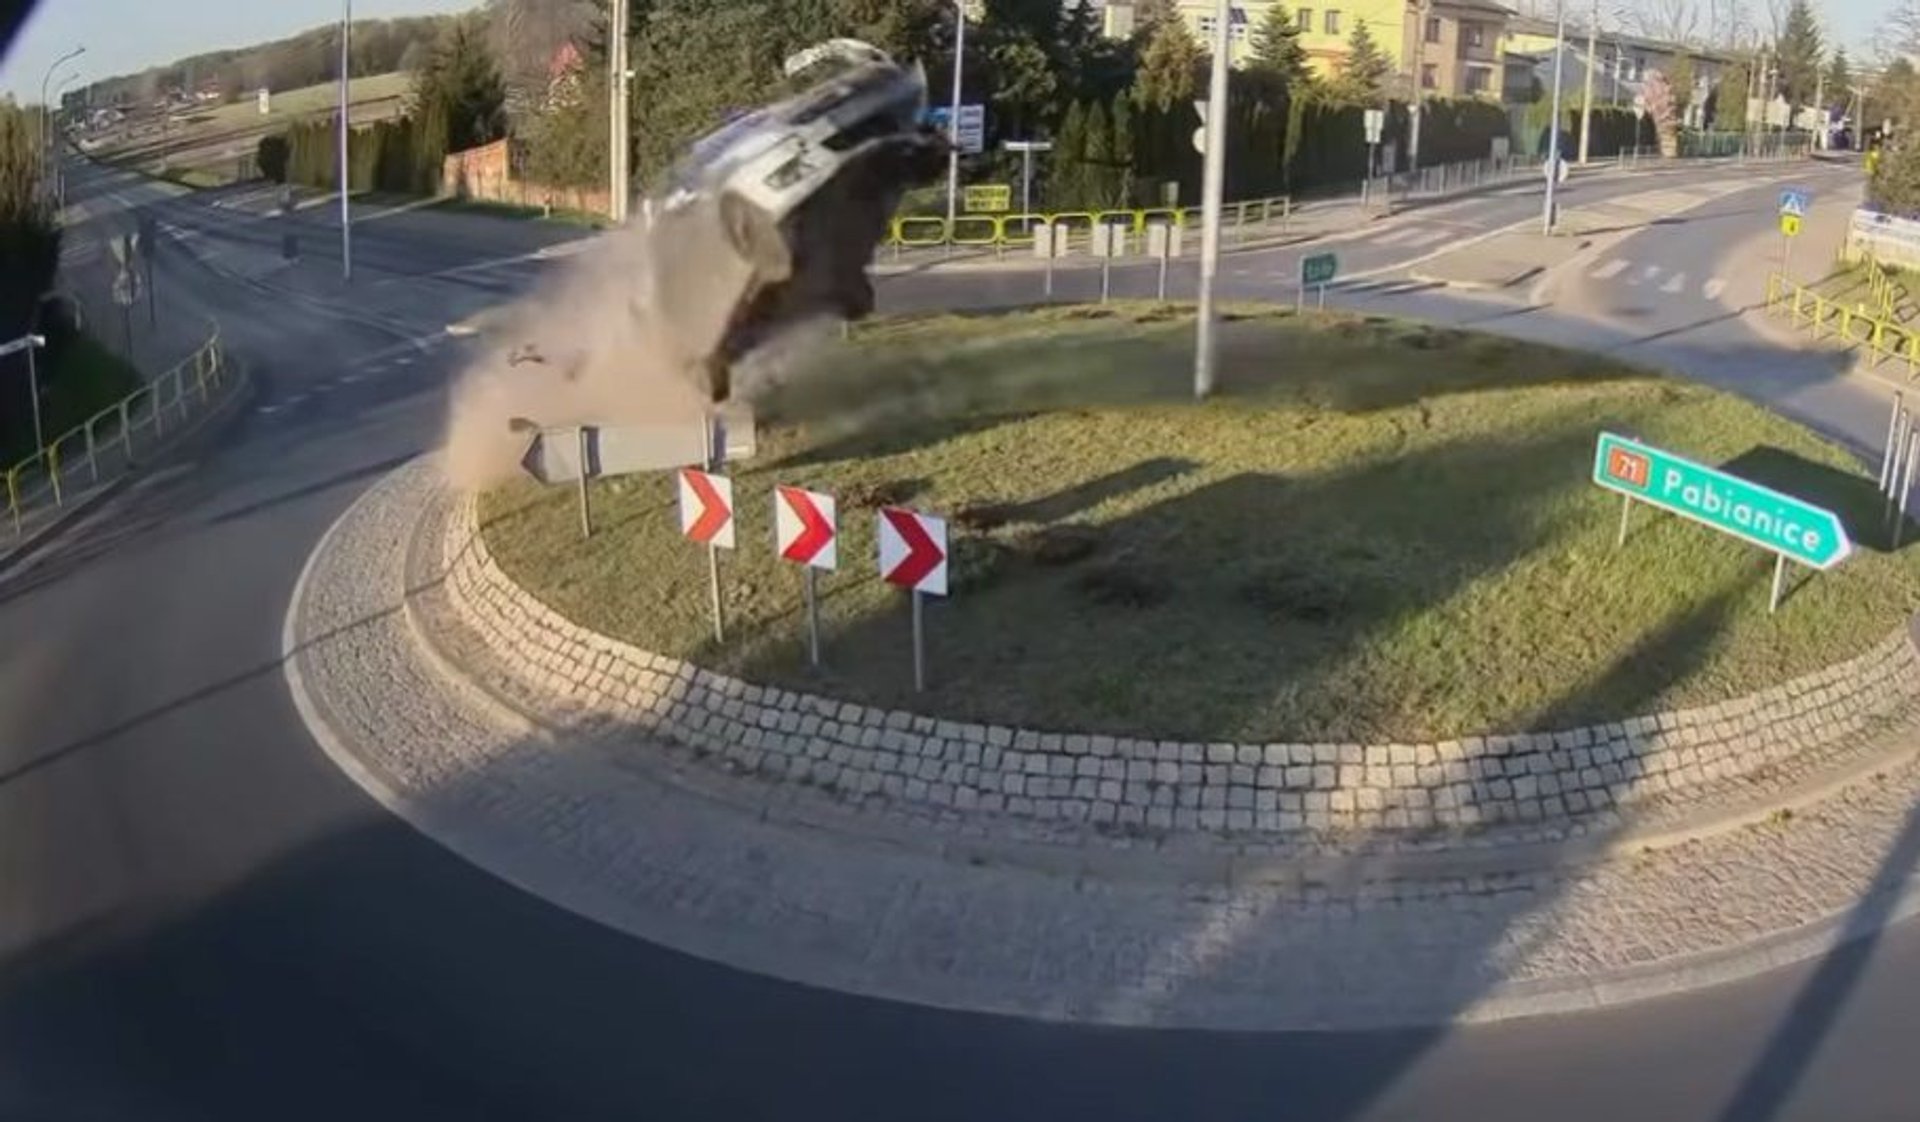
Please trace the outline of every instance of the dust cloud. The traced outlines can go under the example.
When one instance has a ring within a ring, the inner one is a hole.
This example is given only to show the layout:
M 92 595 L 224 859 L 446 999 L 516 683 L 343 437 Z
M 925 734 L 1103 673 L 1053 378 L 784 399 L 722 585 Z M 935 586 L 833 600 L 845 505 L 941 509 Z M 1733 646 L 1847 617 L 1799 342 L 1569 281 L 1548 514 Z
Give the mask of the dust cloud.
M 457 377 L 450 399 L 445 462 L 449 483 L 462 489 L 484 489 L 514 477 L 529 439 L 523 422 L 543 427 L 699 420 L 710 399 L 708 363 L 720 350 L 729 320 L 753 279 L 753 268 L 729 246 L 718 214 L 700 212 L 711 203 L 698 203 L 671 221 L 640 221 L 602 236 L 531 294 L 482 318 L 480 357 Z M 732 398 L 749 402 L 804 367 L 816 344 L 836 333 L 838 320 L 817 315 L 795 318 L 732 366 Z

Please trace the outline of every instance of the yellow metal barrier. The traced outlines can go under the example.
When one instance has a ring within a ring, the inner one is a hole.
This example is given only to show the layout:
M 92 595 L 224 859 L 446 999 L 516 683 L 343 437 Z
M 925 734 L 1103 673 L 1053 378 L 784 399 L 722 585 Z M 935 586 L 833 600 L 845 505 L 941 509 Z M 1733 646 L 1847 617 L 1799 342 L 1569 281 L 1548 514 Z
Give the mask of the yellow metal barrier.
M 935 246 L 946 244 L 948 235 L 947 225 L 944 218 L 925 216 L 910 216 L 894 219 L 892 226 L 892 240 L 898 245 L 917 248 Z M 932 236 L 923 235 L 913 236 L 908 232 L 914 228 L 914 223 L 923 229 L 929 226 L 935 231 Z
M 950 240 L 957 246 L 990 247 L 1001 243 L 1003 239 L 1002 221 L 999 217 L 988 215 L 960 215 L 955 218 Z M 978 231 L 983 225 L 985 230 L 984 235 Z
M 1093 211 L 1051 212 L 1005 215 L 957 215 L 951 230 L 943 216 L 901 216 L 891 220 L 887 243 L 896 249 L 933 247 L 948 244 L 972 247 L 1028 245 L 1032 240 L 1034 226 L 1043 223 L 1091 228 L 1097 223 L 1115 222 L 1135 234 L 1142 233 L 1151 221 L 1170 221 L 1183 227 L 1200 222 L 1201 207 L 1150 207 Z M 1235 227 L 1271 223 L 1277 215 L 1282 221 L 1291 218 L 1291 197 L 1279 196 L 1224 204 L 1223 223 Z
M 1847 304 L 1814 291 L 1777 273 L 1771 273 L 1767 279 L 1766 306 L 1770 313 L 1777 313 L 1784 305 L 1791 322 L 1797 327 L 1805 323 L 1816 340 L 1823 339 L 1829 327 L 1850 346 L 1865 348 L 1871 365 L 1877 367 L 1890 359 L 1906 361 L 1909 381 L 1920 375 L 1920 329 L 1895 322 L 1890 315 L 1876 312 L 1865 304 Z
M 156 437 L 164 434 L 163 387 L 172 385 L 172 402 L 177 405 L 183 420 L 189 412 L 185 380 L 191 374 L 204 402 L 210 400 L 210 386 L 221 381 L 227 369 L 217 327 L 200 348 L 125 397 L 57 436 L 5 471 L 7 513 L 17 538 L 24 530 L 24 515 L 34 496 L 35 481 L 39 475 L 55 505 L 64 505 L 67 476 L 73 469 L 64 465 L 75 455 L 84 455 L 91 480 L 97 482 L 100 476 L 98 458 L 103 426 L 117 419 L 122 446 L 129 461 L 133 455 L 133 429 L 143 424 L 152 424 Z M 143 395 L 151 402 L 148 418 L 136 417 L 134 407 Z M 69 448 L 77 442 L 80 451 Z

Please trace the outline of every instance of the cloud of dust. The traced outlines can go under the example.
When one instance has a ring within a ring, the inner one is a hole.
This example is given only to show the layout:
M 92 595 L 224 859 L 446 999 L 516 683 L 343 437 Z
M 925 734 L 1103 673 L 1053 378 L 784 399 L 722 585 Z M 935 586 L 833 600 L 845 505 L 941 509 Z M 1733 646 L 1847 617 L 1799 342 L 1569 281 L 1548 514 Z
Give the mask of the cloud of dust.
M 698 420 L 709 399 L 704 362 L 717 351 L 731 314 L 752 279 L 752 267 L 730 247 L 712 203 L 698 203 L 672 221 L 639 222 L 603 236 L 530 295 L 483 318 L 481 356 L 458 377 L 451 395 L 445 462 L 450 484 L 467 489 L 486 488 L 514 477 L 530 436 L 513 425 L 522 420 L 540 427 Z M 777 383 L 827 329 L 812 316 L 773 336 L 735 366 L 732 398 L 751 400 L 756 391 Z

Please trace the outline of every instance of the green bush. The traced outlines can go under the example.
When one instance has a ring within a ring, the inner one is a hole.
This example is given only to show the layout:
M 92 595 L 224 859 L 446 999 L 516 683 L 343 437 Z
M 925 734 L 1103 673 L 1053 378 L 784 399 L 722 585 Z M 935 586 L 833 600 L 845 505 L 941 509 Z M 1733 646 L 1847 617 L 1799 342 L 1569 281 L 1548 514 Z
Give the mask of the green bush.
M 288 166 L 290 157 L 290 147 L 286 134 L 271 134 L 261 138 L 257 145 L 255 159 L 256 165 L 263 176 L 272 182 L 283 183 L 287 181 Z

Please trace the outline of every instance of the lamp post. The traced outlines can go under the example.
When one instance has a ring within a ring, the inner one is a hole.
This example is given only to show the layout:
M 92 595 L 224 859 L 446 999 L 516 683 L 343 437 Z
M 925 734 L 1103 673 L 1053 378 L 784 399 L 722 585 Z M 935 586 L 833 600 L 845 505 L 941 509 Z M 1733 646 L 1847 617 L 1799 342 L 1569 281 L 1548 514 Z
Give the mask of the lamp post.
M 342 263 L 342 281 L 351 281 L 351 220 L 348 197 L 349 177 L 349 73 L 352 0 L 343 0 L 343 16 L 341 33 L 337 151 Z
M 955 40 L 949 123 L 949 160 L 946 217 L 947 244 L 951 247 L 957 212 L 959 165 L 959 131 L 962 102 L 962 84 L 966 26 L 966 2 L 959 0 L 954 4 Z
M 1584 66 L 1584 91 L 1582 107 L 1582 124 L 1579 145 L 1578 163 L 1584 167 L 1589 163 L 1592 123 L 1592 104 L 1594 96 L 1594 69 L 1597 53 L 1597 40 L 1600 15 L 1599 0 L 1593 0 L 1588 29 L 1586 55 Z
M 1228 90 L 1231 0 L 1217 0 L 1215 7 L 1208 109 L 1204 126 L 1203 225 L 1198 300 L 1194 392 L 1197 400 L 1203 400 L 1212 394 L 1217 380 L 1217 332 L 1214 293 L 1219 254 L 1224 190 L 1224 164 Z
M 1542 233 L 1551 234 L 1556 224 L 1556 191 L 1560 168 L 1560 151 L 1563 68 L 1565 45 L 1565 0 L 1558 0 L 1556 7 L 1556 23 L 1554 77 L 1545 198 Z
M 1033 171 L 1033 153 L 1044 153 L 1052 150 L 1053 144 L 1048 141 L 1008 141 L 1003 144 L 1004 150 L 1022 154 L 1022 215 L 1032 216 L 1031 190 Z
M 626 221 L 630 193 L 628 96 L 631 73 L 628 66 L 627 30 L 629 21 L 627 0 L 612 0 L 609 13 L 608 70 L 609 121 L 608 200 L 609 219 L 618 226 Z
M 46 345 L 46 338 L 42 335 L 29 333 L 13 341 L 0 346 L 0 358 L 22 351 L 26 352 L 32 407 L 33 427 L 36 451 L 45 448 L 34 352 Z
M 41 141 L 43 148 L 51 156 L 53 132 L 51 126 L 52 115 L 48 103 L 48 85 L 55 71 L 63 64 L 85 53 L 85 45 L 80 45 L 54 60 L 48 67 L 43 77 L 40 89 L 40 103 L 42 115 L 41 126 L 42 132 Z

